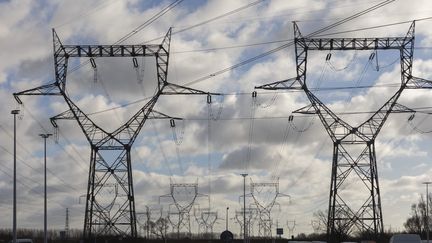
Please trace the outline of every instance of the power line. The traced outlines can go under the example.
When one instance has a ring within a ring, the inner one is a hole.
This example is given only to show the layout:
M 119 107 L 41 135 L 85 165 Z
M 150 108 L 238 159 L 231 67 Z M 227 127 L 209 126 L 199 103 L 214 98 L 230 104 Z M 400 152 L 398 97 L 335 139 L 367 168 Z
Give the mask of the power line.
M 249 8 L 258 4 L 266 0 L 259 0 L 254 2 L 253 2 L 235 9 L 225 13 L 209 19 L 201 22 L 197 24 L 172 32 L 172 36 L 173 35 L 187 31 L 200 26 L 204 25 L 222 18 L 239 12 L 245 9 Z M 158 40 L 163 38 L 165 36 L 159 36 L 159 37 L 143 42 L 143 44 Z
M 309 90 L 317 92 L 321 92 L 337 90 L 361 89 L 376 88 L 381 88 L 396 87 L 400 86 L 400 83 L 388 83 L 390 84 L 373 85 L 351 86 L 337 87 L 317 88 L 313 88 L 309 89 Z M 152 98 L 153 97 L 147 97 L 140 99 L 114 107 L 97 111 L 90 113 L 86 114 L 89 116 L 95 115 L 115 110 L 123 108 L 142 102 L 146 101 Z M 281 93 L 302 92 L 304 92 L 301 90 L 285 90 L 281 91 L 273 92 L 269 91 L 259 92 L 260 95 L 265 94 L 270 94 L 272 95 Z M 232 92 L 228 93 L 220 93 L 221 95 L 228 96 L 230 96 L 251 95 L 251 92 Z
M 280 51 L 294 44 L 294 41 L 289 41 L 291 42 L 287 43 L 263 53 L 240 62 L 229 67 L 223 69 L 202 77 L 189 82 L 182 85 L 188 86 L 204 81 L 213 77 L 224 73 L 240 67 L 272 54 L 276 52 Z M 352 20 L 370 12 L 382 7 L 396 0 L 386 0 L 367 9 L 354 14 L 341 20 L 322 28 L 315 31 L 305 36 L 307 37 L 311 37 L 325 32 L 336 27 Z

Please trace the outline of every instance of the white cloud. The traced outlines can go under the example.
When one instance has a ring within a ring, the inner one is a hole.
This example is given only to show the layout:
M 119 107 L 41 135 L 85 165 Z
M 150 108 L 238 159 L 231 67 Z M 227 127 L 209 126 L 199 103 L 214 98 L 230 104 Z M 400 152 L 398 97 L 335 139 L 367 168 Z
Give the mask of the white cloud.
M 284 43 L 203 51 L 196 50 L 235 46 L 292 38 L 292 21 L 297 19 L 303 34 L 307 34 L 356 10 L 366 8 L 375 2 L 352 1 L 336 2 L 331 5 L 326 1 L 273 1 L 266 2 L 214 22 L 173 35 L 168 80 L 177 84 L 184 84 L 202 77 L 210 77 L 191 86 L 206 91 L 230 93 L 222 99 L 213 96 L 212 112 L 216 114 L 221 106 L 220 119 L 208 122 L 207 96 L 163 96 L 154 108 L 169 115 L 186 119 L 177 123 L 175 134 L 183 138 L 180 146 L 174 143 L 168 120 L 147 121 L 136 142 L 132 154 L 137 210 L 143 211 L 145 205 L 156 204 L 159 196 L 169 192 L 170 179 L 176 182 L 192 182 L 198 179 L 200 192 L 210 195 L 212 204 L 221 216 L 228 205 L 232 216 L 241 208 L 237 198 L 242 192 L 242 177 L 237 174 L 244 172 L 246 158 L 249 152 L 248 172 L 253 181 L 270 182 L 279 176 L 281 192 L 291 195 L 291 204 L 281 198 L 281 220 L 296 218 L 298 225 L 295 232 L 311 232 L 310 220 L 314 211 L 327 208 L 331 166 L 332 144 L 319 120 L 296 114 L 292 124 L 287 121 L 292 111 L 309 104 L 301 92 L 281 92 L 276 95 L 259 89 L 255 108 L 251 93 L 255 86 L 296 76 L 293 46 L 251 63 L 215 76 L 209 75 Z M 143 9 L 140 1 L 64 1 L 50 0 L 42 3 L 37 1 L 8 1 L 0 3 L 0 44 L 3 54 L 0 60 L 0 98 L 2 102 L 0 120 L 2 139 L 0 144 L 5 151 L 0 157 L 4 171 L 0 171 L 0 208 L 4 217 L 0 217 L 0 226 L 9 228 L 11 215 L 11 175 L 12 121 L 10 110 L 17 107 L 11 93 L 39 86 L 54 79 L 50 27 L 55 27 L 64 44 L 113 43 L 162 9 L 165 2 Z M 430 169 L 430 136 L 414 133 L 413 129 L 424 131 L 430 130 L 428 115 L 417 113 L 411 125 L 406 122 L 410 114 L 391 114 L 376 142 L 385 223 L 392 222 L 393 227 L 401 227 L 409 212 L 410 203 L 415 202 Z M 58 121 L 61 133 L 59 146 L 49 142 L 48 164 L 52 173 L 49 179 L 49 226 L 55 228 L 63 228 L 65 207 L 71 208 L 71 228 L 82 228 L 84 205 L 79 203 L 80 196 L 86 193 L 90 153 L 90 149 L 81 130 L 74 121 Z M 41 221 L 42 143 L 37 134 L 52 130 L 48 118 L 68 109 L 61 97 L 21 97 L 25 104 L 24 119 L 18 121 L 19 186 L 19 227 L 41 228 Z M 153 95 L 156 82 L 154 59 L 145 60 L 144 85 L 139 85 L 131 60 L 108 60 L 97 59 L 99 76 L 97 84 L 93 82 L 94 70 L 88 65 L 73 73 L 68 73 L 68 91 L 74 101 L 87 113 L 114 108 Z M 358 80 L 367 64 L 370 52 L 332 53 L 331 64 L 337 69 L 352 63 L 346 71 L 334 72 L 324 61 L 328 53 L 310 54 L 307 79 L 311 84 L 321 82 L 321 87 L 377 84 L 386 85 L 400 82 L 399 63 L 373 73 L 371 63 L 363 80 Z M 185 1 L 126 42 L 138 43 L 164 35 L 171 25 L 174 32 L 247 4 L 250 1 L 209 1 L 193 7 Z M 372 89 L 315 93 L 332 109 L 339 112 L 377 110 L 396 90 L 395 86 Z M 432 6 L 425 0 L 417 5 L 406 2 L 397 2 L 328 32 L 402 21 L 423 17 Z M 144 103 L 140 102 L 124 108 L 89 116 L 110 132 L 131 117 Z M 431 94 L 428 90 L 405 90 L 399 102 L 409 107 L 428 107 Z M 432 66 L 427 50 L 417 49 L 414 56 L 413 75 L 429 79 Z M 409 25 L 399 25 L 384 29 L 379 29 L 345 35 L 368 36 L 404 35 Z M 431 34 L 425 22 L 417 22 L 416 44 L 426 46 L 431 42 Z M 347 198 L 356 199 L 358 185 L 354 183 L 345 189 Z M 395 56 L 379 52 L 379 65 L 391 63 Z M 359 123 L 370 114 L 362 116 L 342 116 L 350 122 Z M 77 64 L 75 60 L 70 62 L 70 68 Z M 30 200 L 29 207 L 22 206 Z M 214 230 L 224 230 L 221 225 Z M 320 79 L 324 66 L 325 72 Z

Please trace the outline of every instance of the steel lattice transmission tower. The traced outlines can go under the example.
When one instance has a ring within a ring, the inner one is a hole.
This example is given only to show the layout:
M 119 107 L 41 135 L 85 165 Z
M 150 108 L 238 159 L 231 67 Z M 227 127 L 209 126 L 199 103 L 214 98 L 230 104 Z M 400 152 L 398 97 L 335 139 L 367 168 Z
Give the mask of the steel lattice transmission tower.
M 89 171 L 84 224 L 84 237 L 89 238 L 95 235 L 121 235 L 133 237 L 137 237 L 135 202 L 132 173 L 131 147 L 148 118 L 162 118 L 171 119 L 173 118 L 152 109 L 161 95 L 172 95 L 176 94 L 191 95 L 210 95 L 210 93 L 169 83 L 167 79 L 171 36 L 171 28 L 160 44 L 134 45 L 63 45 L 53 29 L 55 82 L 13 94 L 17 101 L 21 104 L 20 95 L 55 95 L 62 96 L 70 109 L 50 119 L 53 124 L 57 128 L 56 119 L 76 120 L 87 139 L 91 148 L 90 167 Z M 136 57 L 154 57 L 156 61 L 157 83 L 157 91 L 149 101 L 144 105 L 124 124 L 112 132 L 106 131 L 91 120 L 72 100 L 66 93 L 66 81 L 69 58 L 90 58 L 90 63 L 94 66 L 94 58 L 105 58 L 114 57 L 132 57 L 135 65 L 137 64 Z M 118 191 L 114 195 L 108 196 L 104 195 L 104 191 L 109 191 L 114 183 Z
M 376 237 L 383 232 L 383 220 L 376 157 L 375 140 L 390 113 L 415 112 L 397 102 L 405 88 L 432 88 L 432 82 L 412 76 L 412 68 L 414 45 L 414 32 L 415 22 L 413 22 L 405 36 L 401 37 L 375 38 L 312 38 L 312 36 L 302 36 L 298 26 L 294 23 L 296 65 L 297 77 L 275 82 L 257 87 L 255 88 L 273 90 L 284 89 L 303 90 L 311 104 L 294 112 L 305 114 L 317 114 L 333 142 L 333 156 L 329 202 L 327 233 L 330 238 L 334 240 L 334 237 L 349 234 L 356 231 L 372 234 Z M 339 117 L 314 95 L 308 88 L 306 78 L 308 51 L 330 51 L 332 50 L 346 51 L 351 50 L 395 50 L 400 52 L 401 82 L 400 88 L 374 113 L 366 120 L 355 128 Z M 360 206 L 354 207 L 342 192 L 350 185 L 345 181 L 350 174 L 354 174 L 368 192 Z M 350 152 L 354 150 L 362 151 L 358 156 Z
M 276 202 L 277 198 L 284 196 L 290 196 L 279 192 L 279 179 L 275 182 L 265 182 L 261 183 L 251 182 L 250 187 L 251 192 L 250 194 L 257 209 L 258 213 L 259 225 L 258 224 L 259 229 L 258 232 L 260 237 L 267 237 L 267 238 L 272 236 L 272 230 L 273 222 L 271 217 L 271 213 L 275 205 L 280 205 Z
M 174 203 L 169 206 L 168 219 L 171 225 L 172 225 L 172 229 L 177 231 L 177 237 L 180 238 L 180 231 L 185 230 L 190 237 L 191 233 L 190 212 L 195 203 L 197 198 L 203 196 L 207 196 L 198 192 L 198 182 L 194 183 L 176 183 L 170 182 L 170 193 L 159 197 L 159 203 L 162 198 L 166 198 L 170 199 Z
M 212 211 L 211 208 L 198 208 L 198 210 L 194 209 L 194 215 L 199 228 L 200 230 L 201 226 L 204 230 L 205 237 L 208 237 L 213 238 L 213 233 L 214 226 L 217 222 L 219 220 L 217 211 Z

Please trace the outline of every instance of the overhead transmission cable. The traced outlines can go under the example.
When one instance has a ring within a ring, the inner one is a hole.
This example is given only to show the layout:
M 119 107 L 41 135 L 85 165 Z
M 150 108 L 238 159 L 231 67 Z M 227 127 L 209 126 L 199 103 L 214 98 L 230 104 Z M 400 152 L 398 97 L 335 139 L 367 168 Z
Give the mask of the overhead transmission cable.
M 217 75 L 219 75 L 232 70 L 250 63 L 284 49 L 294 44 L 294 40 L 287 43 L 251 58 L 247 59 L 229 67 L 223 69 L 202 77 L 189 82 L 182 85 L 189 86 L 201 82 Z M 305 36 L 306 38 L 316 36 L 327 31 L 336 27 L 359 17 L 382 7 L 396 0 L 386 0 L 367 9 L 354 14 L 327 26 L 317 30 Z
M 122 43 L 138 33 L 164 15 L 183 1 L 184 0 L 176 0 L 151 17 L 151 18 L 146 21 L 115 42 L 114 41 L 114 45 Z M 91 59 L 86 60 L 88 61 L 83 62 L 76 66 L 68 70 L 69 73 L 76 71 L 89 63 Z
M 267 0 L 258 0 L 253 2 L 235 9 L 217 16 L 206 20 L 196 24 L 184 28 L 176 31 L 174 30 L 171 35 L 173 35 L 187 31 L 192 29 L 209 23 L 228 16 L 234 14 L 251 7 L 256 5 Z M 158 40 L 164 38 L 164 36 L 159 36 L 159 37 L 149 40 L 143 42 L 142 44 L 147 43 Z
M 53 171 L 48 168 L 47 169 L 48 173 L 49 173 L 54 177 L 64 184 L 66 186 L 76 191 L 80 191 L 78 189 L 70 185 L 64 181 L 65 180 L 56 175 Z M 48 132 L 47 131 L 37 119 L 35 119 L 35 118 L 29 110 L 24 107 L 25 111 L 35 120 L 44 131 L 44 132 Z M 18 146 L 19 146 L 31 157 L 33 157 L 31 152 L 27 149 L 27 147 L 22 144 L 18 141 L 17 142 Z M 22 159 L 18 158 L 20 161 L 30 168 L 34 170 L 36 170 L 37 169 L 30 165 Z M 12 138 L 13 136 L 2 126 L 0 126 L 3 131 L 10 137 Z

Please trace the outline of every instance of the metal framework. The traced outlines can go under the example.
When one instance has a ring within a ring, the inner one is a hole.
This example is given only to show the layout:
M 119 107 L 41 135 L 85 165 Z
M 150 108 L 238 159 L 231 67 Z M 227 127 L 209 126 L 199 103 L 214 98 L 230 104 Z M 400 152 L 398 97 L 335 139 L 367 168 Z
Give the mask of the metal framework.
M 171 225 L 172 225 L 172 229 L 177 231 L 177 237 L 180 238 L 180 232 L 185 231 L 189 236 L 191 233 L 190 212 L 195 203 L 196 199 L 200 196 L 206 196 L 206 195 L 198 193 L 198 182 L 194 183 L 174 183 L 170 182 L 170 193 L 159 197 L 159 203 L 161 198 L 168 198 L 172 200 L 174 204 L 169 206 L 168 219 Z M 172 206 L 174 205 L 174 209 Z
M 205 237 L 208 237 L 213 238 L 213 233 L 214 226 L 217 222 L 219 218 L 218 217 L 218 212 L 216 211 L 212 211 L 211 208 L 200 208 L 196 209 L 195 207 L 194 212 L 194 216 L 199 228 L 203 228 L 203 232 Z M 199 235 L 200 233 L 200 229 L 198 233 Z
M 255 88 L 268 90 L 289 89 L 303 90 L 311 104 L 292 113 L 317 114 L 333 142 L 333 157 L 329 200 L 327 234 L 332 242 L 337 235 L 341 236 L 356 232 L 370 233 L 376 237 L 383 232 L 383 223 L 376 157 L 375 140 L 390 113 L 415 112 L 397 102 L 404 89 L 432 88 L 430 81 L 412 76 L 412 65 L 413 59 L 415 22 L 413 22 L 405 37 L 371 38 L 314 38 L 302 36 L 298 26 L 294 23 L 296 65 L 297 77 L 263 85 Z M 374 113 L 365 121 L 356 127 L 352 126 L 339 117 L 317 98 L 308 88 L 306 80 L 307 62 L 307 55 L 309 51 L 329 51 L 338 50 L 344 51 L 353 50 L 395 50 L 400 52 L 401 82 L 400 88 Z M 351 174 L 356 176 L 368 192 L 361 206 L 355 208 L 349 202 L 347 197 L 341 192 L 350 186 L 345 179 Z M 357 156 L 351 153 L 353 148 L 360 149 L 361 153 Z
M 89 171 L 84 224 L 84 237 L 88 238 L 100 235 L 120 235 L 132 237 L 137 237 L 137 232 L 134 190 L 132 176 L 131 149 L 134 142 L 145 123 L 150 118 L 174 119 L 153 109 L 160 95 L 172 95 L 176 94 L 189 95 L 210 95 L 210 93 L 169 83 L 167 79 L 171 33 L 171 28 L 160 44 L 138 45 L 63 45 L 53 28 L 54 65 L 55 71 L 55 82 L 13 94 L 15 98 L 21 105 L 20 95 L 53 95 L 62 96 L 70 109 L 50 119 L 52 123 L 57 128 L 56 120 L 62 119 L 71 120 L 76 120 L 91 146 L 90 167 Z M 125 57 L 133 57 L 136 65 L 136 57 L 152 57 L 156 58 L 157 83 L 158 90 L 151 99 L 142 107 L 124 124 L 112 132 L 106 131 L 91 120 L 68 96 L 66 92 L 66 81 L 69 58 L 90 58 L 90 63 L 94 66 L 94 58 Z M 105 186 L 109 184 L 117 184 L 118 192 L 115 197 L 106 197 L 103 192 L 110 189 Z
M 279 193 L 279 179 L 277 179 L 277 182 L 255 183 L 251 181 L 251 186 L 250 184 L 251 191 L 250 195 L 253 199 L 253 201 L 257 209 L 258 217 L 258 233 L 260 237 L 268 238 L 272 237 L 272 230 L 273 222 L 271 217 L 271 213 L 275 205 L 280 205 L 276 203 L 277 198 L 284 196 L 289 196 L 285 194 Z
M 257 216 L 258 210 L 256 207 L 248 207 L 244 208 L 242 207 L 238 212 L 236 209 L 234 219 L 236 220 L 240 227 L 240 236 L 243 237 L 244 235 L 244 227 L 247 231 L 246 235 L 248 236 L 252 236 L 251 232 L 252 230 L 255 217 Z M 245 228 L 244 225 L 244 214 L 246 218 L 246 226 Z

